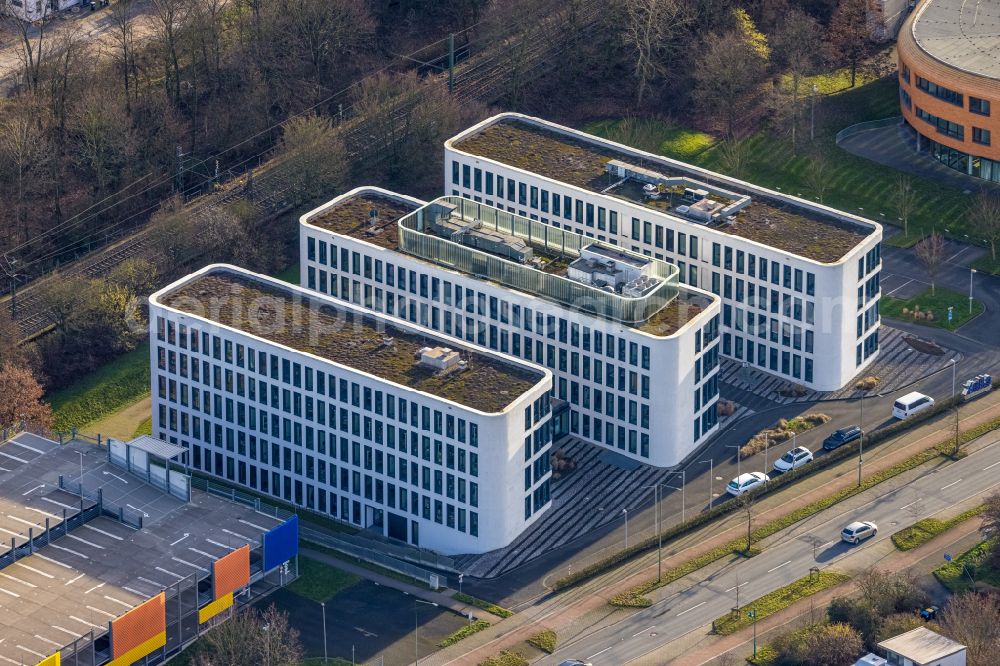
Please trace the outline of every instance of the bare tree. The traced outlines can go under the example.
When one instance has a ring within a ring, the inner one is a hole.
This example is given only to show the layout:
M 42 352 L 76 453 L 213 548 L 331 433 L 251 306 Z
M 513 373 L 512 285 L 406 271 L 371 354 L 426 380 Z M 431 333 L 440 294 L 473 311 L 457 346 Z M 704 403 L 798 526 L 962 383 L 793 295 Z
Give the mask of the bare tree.
M 37 93 L 40 80 L 40 72 L 46 46 L 45 40 L 47 23 L 46 19 L 50 10 L 48 2 L 41 3 L 43 10 L 42 18 L 34 23 L 23 20 L 10 10 L 9 4 L 5 0 L 0 7 L 0 15 L 4 22 L 17 37 L 17 55 L 21 64 L 23 85 L 32 93 Z
M 175 105 L 180 103 L 181 72 L 179 51 L 182 27 L 187 17 L 190 6 L 189 0 L 152 0 L 152 6 L 153 12 L 159 21 L 157 37 L 161 43 L 164 74 L 164 89 Z
M 847 624 L 836 623 L 829 625 L 821 626 L 814 629 L 807 640 L 807 648 L 805 652 L 805 666 L 846 666 L 853 663 L 862 650 L 862 639 L 858 631 Z
M 287 614 L 277 610 L 273 605 L 262 611 L 252 608 L 233 612 L 232 617 L 211 630 L 205 636 L 207 652 L 199 656 L 198 666 L 244 666 L 248 664 L 265 664 L 269 666 L 297 666 L 303 656 L 298 631 L 289 625 Z
M 1000 568 L 1000 537 L 1000 517 L 1000 492 L 995 492 L 986 498 L 985 503 L 985 509 L 982 515 L 981 533 L 985 536 L 990 539 L 990 560 L 994 567 Z
M 935 281 L 945 257 L 945 240 L 943 236 L 935 232 L 933 232 L 915 245 L 914 250 L 917 256 L 925 270 L 930 281 L 932 293 L 935 294 Z
M 298 116 L 284 124 L 281 144 L 284 160 L 281 168 L 293 181 L 292 187 L 300 202 L 307 202 L 320 195 L 335 190 L 342 184 L 346 174 L 349 158 L 337 129 L 333 127 L 329 119 L 313 115 Z
M 842 61 L 846 61 L 851 71 L 851 87 L 856 86 L 856 77 L 859 63 L 872 50 L 873 40 L 870 19 L 875 3 L 871 0 L 840 0 L 831 20 L 829 28 L 829 37 L 832 45 Z
M 748 141 L 745 139 L 729 137 L 719 146 L 721 164 L 725 172 L 729 175 L 742 179 L 745 175 L 752 151 Z
M 778 66 L 785 70 L 791 80 L 791 132 L 793 153 L 795 152 L 798 121 L 799 96 L 802 79 L 816 65 L 820 58 L 820 33 L 816 20 L 798 8 L 792 8 L 779 24 L 773 38 L 774 53 Z
M 111 20 L 114 27 L 112 34 L 113 41 L 115 45 L 115 59 L 122 78 L 126 111 L 127 115 L 131 115 L 132 109 L 133 88 L 132 79 L 136 76 L 135 67 L 134 23 L 133 0 L 119 0 L 111 5 Z
M 828 191 L 831 185 L 830 180 L 832 173 L 830 162 L 824 150 L 815 150 L 810 152 L 808 159 L 803 172 L 803 178 L 805 183 L 812 191 L 816 199 L 821 203 L 823 203 L 826 191 Z
M 942 632 L 967 647 L 967 666 L 990 666 L 996 663 L 998 650 L 1000 650 L 1000 596 L 995 593 L 985 594 L 971 592 L 954 596 L 944 609 L 940 623 Z
M 641 105 L 652 81 L 666 73 L 670 57 L 678 46 L 678 39 L 694 18 L 687 3 L 680 0 L 622 0 L 625 16 L 623 27 L 623 37 L 627 46 L 634 51 L 637 103 Z
M 989 247 L 991 252 L 991 258 L 995 263 L 997 259 L 997 247 L 1000 243 L 1000 194 L 994 190 L 983 189 L 978 193 L 973 201 L 969 211 L 968 218 L 972 232 L 978 237 L 983 239 Z
M 28 238 L 29 232 L 27 224 L 29 203 L 27 199 L 29 190 L 37 187 L 38 181 L 46 172 L 46 165 L 52 157 L 48 139 L 40 121 L 40 110 L 31 104 L 12 114 L 0 122 L 0 154 L 5 158 L 7 169 L 11 172 L 15 183 L 17 204 L 14 217 L 20 234 L 16 237 L 23 241 Z
M 893 198 L 899 219 L 902 223 L 904 231 L 904 235 L 908 237 L 908 222 L 916 206 L 917 198 L 916 193 L 911 176 L 904 174 L 898 174 L 893 191 Z

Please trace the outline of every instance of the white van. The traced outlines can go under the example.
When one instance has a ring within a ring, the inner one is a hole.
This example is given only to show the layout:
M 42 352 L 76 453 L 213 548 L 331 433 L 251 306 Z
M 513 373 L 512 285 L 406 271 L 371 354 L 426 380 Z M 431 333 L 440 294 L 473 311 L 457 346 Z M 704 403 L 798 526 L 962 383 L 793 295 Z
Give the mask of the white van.
M 934 399 L 918 392 L 911 392 L 895 401 L 893 408 L 893 416 L 898 419 L 905 419 L 909 417 L 932 407 L 935 403 Z

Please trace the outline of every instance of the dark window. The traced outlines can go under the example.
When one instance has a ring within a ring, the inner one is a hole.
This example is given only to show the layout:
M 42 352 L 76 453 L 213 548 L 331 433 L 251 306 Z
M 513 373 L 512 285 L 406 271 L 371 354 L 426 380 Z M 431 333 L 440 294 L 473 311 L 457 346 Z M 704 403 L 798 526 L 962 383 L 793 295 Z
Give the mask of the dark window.
M 990 101 L 970 96 L 969 99 L 969 111 L 980 115 L 989 116 L 990 114 Z
M 935 127 L 939 133 L 960 140 L 964 140 L 964 126 L 933 115 L 916 106 L 916 115 L 921 119 Z
M 943 87 L 917 75 L 917 87 L 925 92 L 951 104 L 962 107 L 964 104 L 964 98 L 962 94 Z
M 974 127 L 973 129 L 972 138 L 973 142 L 983 145 L 989 146 L 991 141 L 991 135 L 990 130 Z

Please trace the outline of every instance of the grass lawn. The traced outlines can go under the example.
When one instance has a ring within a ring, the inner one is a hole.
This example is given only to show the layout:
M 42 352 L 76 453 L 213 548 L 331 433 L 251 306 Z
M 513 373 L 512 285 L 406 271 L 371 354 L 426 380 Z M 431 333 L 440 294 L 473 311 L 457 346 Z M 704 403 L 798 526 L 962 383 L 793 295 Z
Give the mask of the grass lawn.
M 893 76 L 843 90 L 850 81 L 836 73 L 817 79 L 818 87 L 833 94 L 820 95 L 816 101 L 816 140 L 809 142 L 809 99 L 802 101 L 798 148 L 793 152 L 791 138 L 760 131 L 746 138 L 749 154 L 743 174 L 733 174 L 753 183 L 805 198 L 819 200 L 830 206 L 884 223 L 899 225 L 891 196 L 898 172 L 840 149 L 835 143 L 835 133 L 854 124 L 899 115 L 897 85 Z M 660 121 L 623 119 L 593 123 L 584 129 L 591 133 L 627 143 L 635 140 L 638 147 L 723 173 L 727 172 L 722 144 L 709 135 Z M 910 236 L 899 240 L 908 245 L 932 230 L 948 229 L 955 236 L 965 232 L 964 215 L 970 199 L 960 191 L 929 180 L 913 177 L 916 205 L 910 216 Z M 817 192 L 809 182 L 818 180 L 827 183 L 825 192 Z M 823 179 L 809 178 L 817 167 L 825 170 Z M 814 154 L 822 155 L 825 159 L 817 161 Z M 901 234 L 888 241 L 894 243 Z
M 985 310 L 981 301 L 974 300 L 971 315 L 967 295 L 938 287 L 932 295 L 930 288 L 911 299 L 900 299 L 889 296 L 883 296 L 880 305 L 880 312 L 882 316 L 909 322 L 951 330 L 955 330 Z M 915 317 L 912 313 L 917 307 L 921 313 L 933 314 L 933 320 Z M 953 307 L 953 320 L 949 324 L 947 314 L 949 306 Z M 903 309 L 908 310 L 912 314 L 904 314 Z
M 295 263 L 276 275 L 275 276 L 276 278 L 295 285 L 299 285 L 300 281 L 300 264 Z
M 981 272 L 996 275 L 1000 275 L 1000 259 L 993 261 L 989 254 L 988 254 L 973 262 L 972 267 Z
M 67 431 L 75 427 L 79 429 L 86 425 L 109 415 L 139 400 L 150 392 L 150 377 L 149 344 L 145 341 L 134 350 L 111 362 L 66 388 L 52 394 L 48 398 L 53 410 L 55 431 Z
M 289 585 L 288 589 L 298 595 L 309 599 L 318 603 L 327 601 L 343 590 L 355 584 L 361 580 L 358 576 L 306 557 L 300 557 L 299 562 L 299 578 Z
M 933 575 L 947 588 L 954 594 L 967 591 L 971 588 L 972 579 L 1000 588 L 1000 570 L 989 567 L 983 562 L 988 552 L 990 542 L 983 542 L 955 557 L 949 562 L 934 570 Z
M 891 539 L 896 548 L 902 551 L 910 550 L 917 547 L 963 522 L 980 515 L 985 509 L 985 505 L 980 505 L 951 518 L 942 520 L 934 518 L 925 518 L 908 527 L 898 531 L 892 535 Z
M 814 575 L 804 577 L 788 585 L 773 591 L 739 609 L 737 615 L 727 614 L 716 619 L 713 624 L 717 633 L 721 635 L 727 635 L 752 624 L 753 620 L 748 614 L 751 610 L 755 612 L 758 621 L 787 607 L 798 600 L 851 579 L 845 574 L 827 570 L 823 570 Z

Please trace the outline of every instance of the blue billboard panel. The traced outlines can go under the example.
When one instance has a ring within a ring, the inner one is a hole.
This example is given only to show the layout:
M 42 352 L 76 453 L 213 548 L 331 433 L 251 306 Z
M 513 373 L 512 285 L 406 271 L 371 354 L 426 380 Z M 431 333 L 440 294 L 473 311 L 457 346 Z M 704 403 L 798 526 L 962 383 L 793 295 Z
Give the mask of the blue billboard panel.
M 282 524 L 265 533 L 263 537 L 263 568 L 265 572 L 275 569 L 294 557 L 298 554 L 298 516 L 292 516 Z

